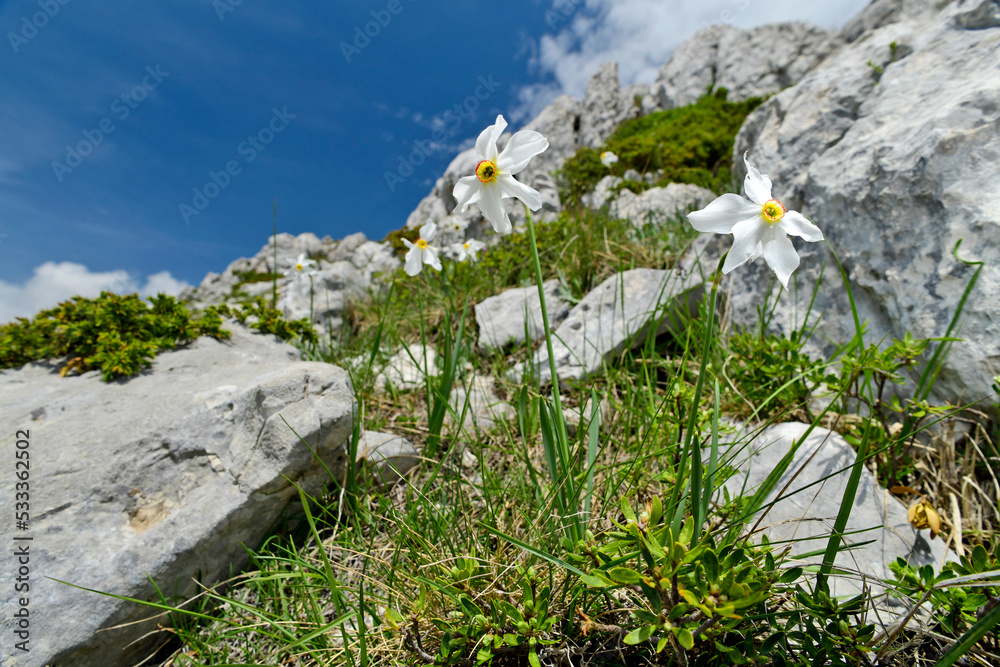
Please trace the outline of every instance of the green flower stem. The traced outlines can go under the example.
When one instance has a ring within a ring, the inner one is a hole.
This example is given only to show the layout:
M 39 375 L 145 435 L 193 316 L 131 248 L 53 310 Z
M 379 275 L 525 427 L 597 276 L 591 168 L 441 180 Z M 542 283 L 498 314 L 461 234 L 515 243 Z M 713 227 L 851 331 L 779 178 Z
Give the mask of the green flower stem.
M 556 414 L 561 418 L 562 412 L 557 373 L 551 334 L 545 299 L 542 274 L 533 223 L 530 212 L 526 205 L 525 208 L 530 245 L 536 276 L 536 282 L 539 296 L 544 335 L 546 343 L 553 387 L 553 397 Z
M 675 517 L 681 517 L 682 513 L 676 509 L 680 498 L 682 480 L 691 450 L 695 441 L 694 434 L 697 424 L 698 407 L 700 403 L 709 356 L 713 341 L 712 328 L 714 323 L 715 307 L 717 294 L 722 275 L 722 268 L 729 251 L 720 257 L 716 270 L 713 275 L 713 281 L 710 295 L 708 319 L 705 326 L 700 366 L 696 382 L 695 393 L 690 410 L 684 445 L 668 507 L 675 511 Z M 678 525 L 673 526 L 674 534 L 679 531 L 679 523 L 675 521 Z M 692 455 L 700 458 L 700 446 L 697 451 Z M 692 498 L 692 502 L 700 502 L 700 499 Z

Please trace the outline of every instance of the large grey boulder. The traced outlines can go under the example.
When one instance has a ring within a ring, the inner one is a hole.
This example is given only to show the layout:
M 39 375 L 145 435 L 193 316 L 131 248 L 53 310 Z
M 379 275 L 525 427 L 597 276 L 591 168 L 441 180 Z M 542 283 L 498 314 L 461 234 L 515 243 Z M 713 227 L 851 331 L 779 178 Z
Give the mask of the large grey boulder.
M 867 342 L 901 338 L 908 331 L 918 338 L 943 336 L 974 270 L 952 256 L 954 245 L 962 238 L 961 258 L 985 262 L 978 284 L 965 305 L 960 335 L 966 340 L 951 347 L 931 398 L 963 403 L 991 399 L 980 408 L 992 410 L 992 378 L 1000 373 L 1000 181 L 996 178 L 1000 155 L 1000 18 L 992 20 L 997 3 L 985 1 L 952 2 L 938 12 L 896 15 L 893 21 L 855 40 L 796 85 L 776 95 L 749 116 L 735 142 L 734 159 L 749 149 L 751 161 L 774 181 L 774 196 L 818 224 L 846 267 L 861 320 L 868 322 Z M 794 276 L 800 291 L 782 295 L 773 323 L 776 330 L 789 332 L 804 311 L 824 263 L 825 270 L 813 310 L 823 314 L 822 337 L 813 337 L 821 355 L 854 335 L 854 325 L 845 291 L 825 244 L 797 243 L 802 263 Z M 730 274 L 730 316 L 735 324 L 751 323 L 771 281 L 770 270 L 760 261 Z
M 634 269 L 613 275 L 595 288 L 574 307 L 564 321 L 553 333 L 553 352 L 560 381 L 584 379 L 600 369 L 603 364 L 612 362 L 622 352 L 645 342 L 648 335 L 656 336 L 669 331 L 680 331 L 680 318 L 689 317 L 697 312 L 697 304 L 703 294 L 703 283 L 699 278 L 685 279 L 680 272 L 672 270 Z M 543 345 L 536 352 L 532 363 L 542 384 L 552 382 L 547 346 Z M 517 364 L 509 374 L 516 382 L 527 370 L 526 364 Z
M 498 295 L 487 298 L 475 306 L 475 317 L 479 332 L 478 343 L 479 347 L 490 350 L 500 349 L 509 343 L 524 343 L 526 330 L 531 341 L 541 338 L 544 334 L 541 305 L 537 287 L 527 287 L 507 290 Z M 554 330 L 569 314 L 570 306 L 563 298 L 559 290 L 560 283 L 557 279 L 543 283 L 549 326 Z
M 843 500 L 856 455 L 854 449 L 837 433 L 818 426 L 800 445 L 788 467 L 764 502 L 765 507 L 773 502 L 769 509 L 763 510 L 750 521 L 751 528 L 758 522 L 772 543 L 791 546 L 790 564 L 821 564 L 822 556 L 802 558 L 804 554 L 825 549 Z M 881 582 L 891 581 L 892 575 L 888 565 L 901 557 L 916 568 L 931 564 L 936 571 L 950 557 L 943 538 L 932 539 L 929 530 L 916 530 L 907 519 L 907 507 L 881 487 L 868 469 L 863 469 L 852 510 L 845 529 L 844 544 L 833 564 L 848 573 L 831 578 L 831 593 L 836 596 L 856 596 L 868 587 L 875 598 L 886 592 Z M 795 443 L 802 439 L 809 426 L 799 423 L 782 423 L 753 432 L 737 434 L 736 443 L 723 454 L 737 472 L 722 485 L 732 497 L 750 497 L 764 482 Z M 905 613 L 908 608 L 898 599 L 883 597 L 878 602 L 882 624 Z
M 661 69 L 651 91 L 661 108 L 668 109 L 693 103 L 712 86 L 728 88 L 730 101 L 741 101 L 751 97 L 772 94 L 794 84 L 842 46 L 843 40 L 834 33 L 805 23 L 784 23 L 766 25 L 746 31 L 724 24 L 716 24 L 697 33 L 678 47 Z
M 341 476 L 356 403 L 346 372 L 329 364 L 300 362 L 298 350 L 270 335 L 253 334 L 236 324 L 230 342 L 201 337 L 186 348 L 158 354 L 151 369 L 128 380 L 103 383 L 97 371 L 61 378 L 56 363 L 36 363 L 0 373 L 0 427 L 5 433 L 30 432 L 30 529 L 18 532 L 30 549 L 30 653 L 16 651 L 11 640 L 3 643 L 4 663 L 27 667 L 132 667 L 151 649 L 149 640 L 129 644 L 156 629 L 157 620 L 133 623 L 156 615 L 156 610 L 57 583 L 56 579 L 96 590 L 149 601 L 159 600 L 147 576 L 170 598 L 180 602 L 199 590 L 195 580 L 207 585 L 228 578 L 246 563 L 244 545 L 255 549 L 290 502 L 298 503 L 297 486 L 316 496 L 330 480 L 324 464 Z M 13 638 L 14 595 L 3 595 L 0 607 L 4 637 Z M 7 474 L 0 482 L 4 498 L 14 499 L 14 474 Z M 2 527 L 4 542 L 11 544 L 12 521 Z M 4 587 L 14 587 L 6 568 Z

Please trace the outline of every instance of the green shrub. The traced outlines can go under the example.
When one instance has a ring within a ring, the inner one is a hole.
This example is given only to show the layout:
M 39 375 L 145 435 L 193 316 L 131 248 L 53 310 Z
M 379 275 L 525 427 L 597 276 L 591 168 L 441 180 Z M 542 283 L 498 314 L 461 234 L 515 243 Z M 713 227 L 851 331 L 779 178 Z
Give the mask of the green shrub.
M 35 360 L 71 357 L 61 371 L 62 376 L 74 369 L 83 372 L 99 367 L 105 381 L 133 375 L 151 365 L 151 360 L 159 351 L 185 344 L 202 335 L 209 335 L 217 339 L 229 338 L 231 334 L 221 328 L 222 318 L 213 308 L 194 321 L 187 310 L 175 298 L 161 294 L 150 298 L 149 308 L 137 294 L 123 295 L 103 292 L 97 299 L 76 297 L 54 308 L 40 312 L 34 319 L 20 318 L 15 322 L 0 327 L 0 368 L 14 368 Z
M 623 122 L 600 149 L 581 148 L 574 156 L 566 160 L 560 174 L 562 200 L 568 205 L 579 204 L 581 196 L 592 191 L 599 180 L 610 173 L 621 176 L 627 169 L 634 169 L 643 174 L 662 170 L 662 176 L 655 185 L 663 186 L 672 182 L 696 184 L 721 194 L 729 189 L 732 181 L 731 168 L 731 155 L 735 138 L 747 115 L 763 101 L 759 96 L 737 103 L 726 102 L 727 89 L 720 88 L 711 93 L 704 95 L 694 104 L 652 114 Z M 620 160 L 609 169 L 603 166 L 599 157 L 603 151 L 613 151 Z
M 248 325 L 264 333 L 272 333 L 287 341 L 297 336 L 305 342 L 315 342 L 315 333 L 307 320 L 288 321 L 260 297 L 252 304 L 234 309 L 227 306 L 211 307 L 200 317 L 194 319 L 184 306 L 173 297 L 161 294 L 149 298 L 149 306 L 136 294 L 125 295 L 103 292 L 97 299 L 76 297 L 52 309 L 42 311 L 34 319 L 22 318 L 0 327 L 0 368 L 15 368 L 36 360 L 68 358 L 60 371 L 63 376 L 75 369 L 81 373 L 95 368 L 101 370 L 104 381 L 131 376 L 150 366 L 157 353 L 186 344 L 205 334 L 219 340 L 231 338 L 231 333 L 221 328 L 223 316 L 231 316 L 244 323 L 253 318 Z

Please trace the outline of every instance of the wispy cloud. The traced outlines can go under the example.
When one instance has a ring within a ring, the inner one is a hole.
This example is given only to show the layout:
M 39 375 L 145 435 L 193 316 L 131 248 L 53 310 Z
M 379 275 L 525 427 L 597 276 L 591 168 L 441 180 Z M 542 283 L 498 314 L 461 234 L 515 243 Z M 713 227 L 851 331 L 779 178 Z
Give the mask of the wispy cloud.
M 41 310 L 53 307 L 74 296 L 97 297 L 103 291 L 122 293 L 139 292 L 143 297 L 160 293 L 176 296 L 188 284 L 174 278 L 167 270 L 148 276 L 140 288 L 140 280 L 133 277 L 123 270 L 100 272 L 92 272 L 84 265 L 71 262 L 47 262 L 35 268 L 33 275 L 24 283 L 20 285 L 0 281 L 0 323 L 12 321 L 17 317 L 32 317 Z
M 669 58 L 674 49 L 697 32 L 716 23 L 724 23 L 745 29 L 776 22 L 805 21 L 829 28 L 838 28 L 867 4 L 867 0 L 834 0 L 824 3 L 803 3 L 796 0 L 709 0 L 697 3 L 666 2 L 653 0 L 555 0 L 548 16 L 552 32 L 543 35 L 533 47 L 528 49 L 530 64 L 546 82 L 523 87 L 518 94 L 522 106 L 518 113 L 528 120 L 559 94 L 566 93 L 578 98 L 583 96 L 590 77 L 603 63 L 618 61 L 621 85 L 653 82 L 659 69 Z M 766 57 L 766 54 L 747 54 L 747 57 Z

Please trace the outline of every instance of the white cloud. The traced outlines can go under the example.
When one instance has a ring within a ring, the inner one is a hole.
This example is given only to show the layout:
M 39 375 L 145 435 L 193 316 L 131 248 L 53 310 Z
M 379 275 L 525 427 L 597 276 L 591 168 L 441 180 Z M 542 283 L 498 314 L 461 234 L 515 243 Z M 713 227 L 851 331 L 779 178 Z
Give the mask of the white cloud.
M 0 323 L 10 322 L 17 317 L 32 317 L 41 310 L 53 307 L 74 296 L 97 297 L 103 291 L 122 293 L 138 292 L 144 297 L 162 292 L 175 296 L 188 284 L 174 278 L 167 270 L 148 276 L 142 288 L 126 271 L 91 272 L 86 266 L 71 262 L 47 262 L 35 268 L 33 276 L 20 286 L 0 281 Z
M 833 0 L 823 3 L 804 3 L 799 0 L 705 0 L 698 2 L 664 2 L 660 0 L 555 0 L 547 17 L 554 30 L 541 38 L 530 62 L 542 76 L 551 76 L 553 84 L 528 86 L 518 93 L 523 107 L 518 112 L 530 119 L 561 92 L 579 98 L 583 96 L 590 77 L 603 63 L 618 61 L 621 85 L 653 82 L 658 71 L 676 47 L 702 29 L 716 23 L 725 23 L 744 29 L 777 22 L 806 21 L 827 28 L 839 28 L 867 4 L 869 0 Z

